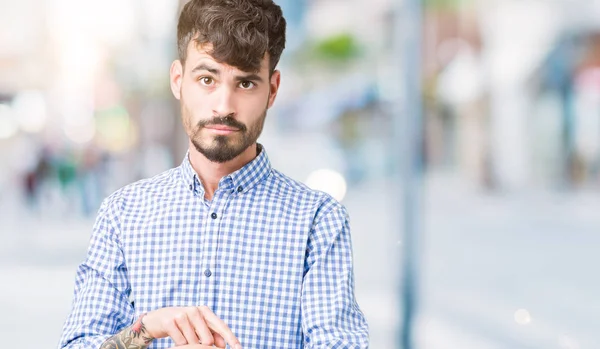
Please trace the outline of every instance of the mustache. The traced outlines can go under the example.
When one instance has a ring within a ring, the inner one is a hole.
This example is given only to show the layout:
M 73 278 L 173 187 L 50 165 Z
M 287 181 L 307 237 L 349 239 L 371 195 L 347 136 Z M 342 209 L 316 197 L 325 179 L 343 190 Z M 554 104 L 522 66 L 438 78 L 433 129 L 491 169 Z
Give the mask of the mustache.
M 242 122 L 237 121 L 233 116 L 230 115 L 222 117 L 216 117 L 212 119 L 208 120 L 203 120 L 199 121 L 197 125 L 198 129 L 208 126 L 215 125 L 220 125 L 235 128 L 241 131 L 246 131 L 246 127 Z

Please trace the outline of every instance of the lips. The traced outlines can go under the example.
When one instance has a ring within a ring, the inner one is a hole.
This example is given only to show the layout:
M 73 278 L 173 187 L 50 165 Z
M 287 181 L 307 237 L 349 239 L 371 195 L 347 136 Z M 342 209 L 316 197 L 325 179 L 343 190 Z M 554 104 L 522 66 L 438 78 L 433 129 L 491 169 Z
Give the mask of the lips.
M 231 132 L 238 131 L 238 130 L 239 129 L 226 126 L 220 125 L 208 125 L 210 126 L 206 126 L 206 128 L 221 131 L 227 131 Z

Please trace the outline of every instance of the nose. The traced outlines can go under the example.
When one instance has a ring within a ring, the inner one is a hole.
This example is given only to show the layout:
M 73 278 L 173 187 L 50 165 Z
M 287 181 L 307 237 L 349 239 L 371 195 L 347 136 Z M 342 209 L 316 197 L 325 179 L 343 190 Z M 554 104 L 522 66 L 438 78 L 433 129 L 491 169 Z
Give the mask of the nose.
M 233 98 L 233 91 L 226 86 L 221 86 L 216 92 L 216 97 L 215 103 L 213 109 L 213 113 L 216 116 L 220 116 L 222 117 L 231 115 L 235 117 L 235 110 Z

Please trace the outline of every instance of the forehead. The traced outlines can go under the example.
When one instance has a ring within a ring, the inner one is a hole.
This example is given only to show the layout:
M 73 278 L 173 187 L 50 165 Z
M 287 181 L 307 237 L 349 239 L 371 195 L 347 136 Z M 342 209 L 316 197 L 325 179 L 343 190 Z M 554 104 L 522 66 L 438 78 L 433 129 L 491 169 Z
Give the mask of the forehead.
M 200 63 L 208 63 L 216 68 L 222 69 L 226 71 L 244 73 L 256 73 L 260 74 L 264 73 L 268 73 L 269 65 L 268 53 L 265 54 L 261 62 L 259 71 L 244 71 L 234 66 L 232 66 L 226 63 L 217 61 L 210 53 L 212 50 L 212 44 L 209 43 L 197 45 L 195 40 L 191 40 L 187 49 L 187 58 L 185 64 L 185 70 L 190 70 L 195 68 Z

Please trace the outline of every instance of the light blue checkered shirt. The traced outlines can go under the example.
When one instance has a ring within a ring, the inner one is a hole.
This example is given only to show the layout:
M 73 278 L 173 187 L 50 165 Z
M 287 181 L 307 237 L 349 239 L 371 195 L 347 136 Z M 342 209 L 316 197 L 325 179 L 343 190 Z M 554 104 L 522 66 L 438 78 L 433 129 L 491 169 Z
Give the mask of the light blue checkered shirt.
M 204 200 L 204 190 L 186 155 L 182 165 L 152 178 L 136 182 L 117 191 L 103 202 L 94 227 L 87 257 L 78 268 L 72 310 L 65 323 L 59 348 L 97 349 L 108 338 L 134 322 L 140 314 L 164 307 L 206 305 L 228 324 L 245 349 L 324 348 L 368 348 L 368 327 L 354 297 L 353 262 L 347 210 L 328 195 L 311 189 L 289 178 L 272 168 L 263 148 L 260 152 L 255 159 L 239 170 L 221 179 L 212 201 Z M 154 340 L 150 348 L 168 348 L 176 346 L 170 338 Z

